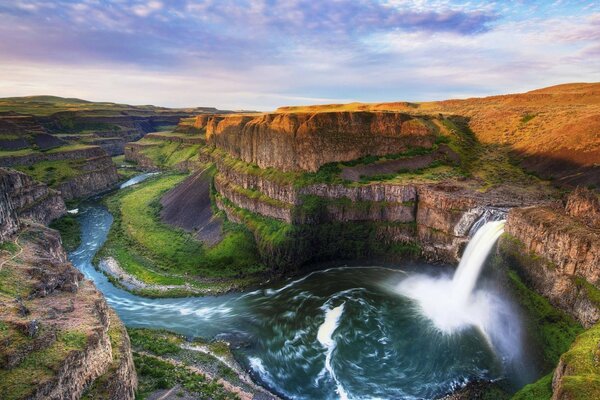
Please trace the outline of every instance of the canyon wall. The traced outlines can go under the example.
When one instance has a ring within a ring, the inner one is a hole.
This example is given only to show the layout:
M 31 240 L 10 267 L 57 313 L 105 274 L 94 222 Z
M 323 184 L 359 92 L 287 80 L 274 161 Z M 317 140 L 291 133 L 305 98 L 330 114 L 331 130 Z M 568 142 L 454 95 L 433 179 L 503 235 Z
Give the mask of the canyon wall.
M 367 155 L 383 155 L 403 152 L 412 147 L 431 147 L 435 140 L 435 132 L 426 117 L 414 117 L 401 113 L 359 112 L 275 114 L 214 116 L 205 121 L 198 121 L 199 126 L 206 122 L 206 138 L 208 143 L 227 152 L 234 157 L 263 168 L 273 167 L 283 171 L 317 171 L 319 167 L 329 162 L 354 160 Z
M 295 267 L 310 260 L 315 248 L 331 246 L 341 239 L 332 233 L 346 229 L 349 241 L 364 241 L 366 246 L 376 247 L 380 245 L 398 249 L 403 247 L 413 253 L 418 250 L 420 255 L 432 261 L 453 263 L 457 262 L 468 239 L 469 228 L 483 213 L 486 207 L 506 207 L 521 203 L 513 198 L 479 193 L 452 184 L 403 184 L 383 182 L 348 185 L 333 183 L 316 183 L 300 185 L 293 178 L 288 181 L 285 175 L 243 164 L 216 153 L 211 156 L 217 167 L 214 183 L 217 205 L 227 213 L 228 217 L 251 227 L 255 226 L 243 212 L 279 221 L 293 227 L 289 236 L 297 238 L 285 243 L 295 255 L 281 256 L 285 249 L 278 249 L 276 259 L 293 260 Z M 378 255 L 371 253 L 368 247 L 358 257 L 365 258 Z M 340 254 L 328 254 L 328 256 L 351 257 L 357 253 Z M 255 229 L 258 243 L 265 238 L 259 237 L 261 229 Z M 264 258 L 268 259 L 273 252 L 271 245 Z M 356 236 L 351 238 L 352 227 Z
M 35 181 L 30 177 L 25 174 L 12 170 L 0 168 L 0 242 L 5 240 L 19 230 L 21 219 L 27 219 L 44 224 L 47 224 L 53 220 L 65 214 L 66 210 L 64 202 L 58 191 L 49 188 L 43 184 Z
M 85 391 L 108 373 L 103 398 L 122 399 L 133 399 L 137 381 L 126 332 L 115 314 L 111 312 L 104 298 L 91 282 L 84 279 L 82 274 L 68 262 L 58 232 L 31 222 L 20 234 L 13 254 L 1 253 L 3 272 L 0 283 L 12 290 L 0 292 L 0 321 L 2 328 L 0 335 L 0 397 L 4 399 L 79 399 Z
M 597 194 L 580 189 L 569 195 L 565 207 L 536 206 L 524 208 L 517 208 L 510 211 L 507 223 L 506 230 L 509 236 L 502 240 L 501 246 L 508 255 L 512 257 L 519 270 L 533 287 L 547 298 L 556 306 L 572 315 L 586 327 L 590 327 L 600 320 L 600 244 L 600 231 L 597 227 L 599 211 Z
M 0 157 L 0 167 L 18 167 L 29 166 L 46 161 L 58 162 L 63 161 L 74 171 L 73 175 L 61 182 L 56 182 L 52 185 L 60 192 L 65 200 L 88 197 L 102 192 L 115 186 L 119 179 L 116 167 L 112 160 L 102 148 L 95 146 L 87 146 L 80 148 L 66 149 L 62 151 L 57 150 L 50 152 L 34 153 L 16 156 L 8 156 Z

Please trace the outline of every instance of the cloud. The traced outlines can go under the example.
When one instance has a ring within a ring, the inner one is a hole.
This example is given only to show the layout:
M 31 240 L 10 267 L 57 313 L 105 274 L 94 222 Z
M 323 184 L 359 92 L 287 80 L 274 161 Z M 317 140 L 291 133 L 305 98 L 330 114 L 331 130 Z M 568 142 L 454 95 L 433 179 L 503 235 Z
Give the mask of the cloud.
M 0 56 L 3 72 L 0 79 L 0 96 L 37 93 L 65 94 L 94 99 L 161 104 L 175 106 L 213 104 L 221 107 L 270 109 L 282 104 L 356 100 L 367 101 L 422 100 L 518 91 L 571 80 L 600 80 L 598 42 L 600 6 L 583 9 L 578 2 L 566 1 L 551 4 L 541 1 L 512 3 L 471 0 L 286 0 L 172 0 L 168 1 L 106 0 L 20 1 L 0 3 Z

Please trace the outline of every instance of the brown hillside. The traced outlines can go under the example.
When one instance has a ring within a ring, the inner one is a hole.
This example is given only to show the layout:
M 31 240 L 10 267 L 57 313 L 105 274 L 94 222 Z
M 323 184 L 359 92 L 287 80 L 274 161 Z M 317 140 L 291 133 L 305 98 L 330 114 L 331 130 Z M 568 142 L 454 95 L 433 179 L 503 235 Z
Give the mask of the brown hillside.
M 448 100 L 436 102 L 411 103 L 407 102 L 381 103 L 357 103 L 296 107 L 282 107 L 276 111 L 283 113 L 338 111 L 400 111 L 413 114 L 440 114 L 465 116 L 469 121 L 469 125 L 479 141 L 485 144 L 497 144 L 508 145 L 521 158 L 523 166 L 545 177 L 555 178 L 558 183 L 571 184 L 584 184 L 600 186 L 600 83 L 575 83 L 554 86 L 524 93 L 458 100 Z

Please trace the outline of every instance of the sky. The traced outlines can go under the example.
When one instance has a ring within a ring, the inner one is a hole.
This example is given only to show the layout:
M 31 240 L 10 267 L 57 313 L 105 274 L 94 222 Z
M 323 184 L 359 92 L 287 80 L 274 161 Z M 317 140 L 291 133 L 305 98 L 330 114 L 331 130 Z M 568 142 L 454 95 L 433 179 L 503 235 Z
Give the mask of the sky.
M 0 0 L 0 97 L 45 94 L 133 104 L 152 104 L 171 107 L 214 106 L 223 109 L 272 110 L 279 106 L 347 102 L 422 101 L 521 92 L 561 83 L 600 81 L 600 2 L 585 0 L 530 1 L 380 0 L 162 0 L 82 0 Z

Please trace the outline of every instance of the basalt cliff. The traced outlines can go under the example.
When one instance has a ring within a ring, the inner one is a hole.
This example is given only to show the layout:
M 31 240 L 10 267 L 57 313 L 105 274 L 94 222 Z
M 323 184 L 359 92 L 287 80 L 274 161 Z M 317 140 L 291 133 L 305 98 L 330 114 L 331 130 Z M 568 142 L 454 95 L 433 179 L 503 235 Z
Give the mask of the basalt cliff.
M 118 317 L 108 306 L 103 296 L 90 281 L 85 280 L 82 274 L 68 262 L 59 233 L 43 225 L 65 212 L 64 201 L 57 192 L 16 171 L 0 169 L 0 242 L 2 246 L 0 252 L 0 399 L 79 399 L 85 393 L 94 398 L 119 399 L 133 399 L 137 383 L 127 332 Z

